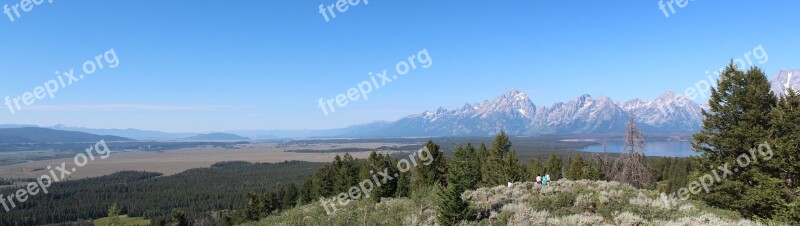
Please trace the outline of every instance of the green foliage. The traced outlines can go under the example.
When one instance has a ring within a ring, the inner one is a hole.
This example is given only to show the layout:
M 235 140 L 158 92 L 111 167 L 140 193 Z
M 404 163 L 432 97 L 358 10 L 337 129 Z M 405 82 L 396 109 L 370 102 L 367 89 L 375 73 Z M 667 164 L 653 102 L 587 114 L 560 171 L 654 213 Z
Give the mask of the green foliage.
M 571 159 L 568 167 L 565 173 L 567 179 L 576 180 L 586 179 L 591 180 L 597 180 L 601 179 L 601 173 L 599 167 L 591 162 L 585 161 L 581 155 L 577 154 Z
M 314 186 L 311 178 L 304 178 L 303 182 L 300 188 L 299 189 L 299 204 L 306 204 L 311 202 L 315 199 L 314 194 Z
M 119 214 L 120 214 L 120 210 L 117 204 L 115 203 L 109 208 L 108 213 L 108 225 L 113 226 L 120 226 L 121 224 L 121 220 Z
M 171 213 L 171 218 L 174 226 L 187 226 L 191 225 L 190 221 L 187 217 L 184 212 L 178 209 L 173 209 Z
M 553 181 L 557 181 L 562 178 L 562 160 L 557 157 L 555 153 L 552 153 L 546 162 L 545 171 L 545 173 L 550 175 L 550 179 Z
M 382 198 L 388 197 L 392 197 L 395 195 L 398 181 L 394 179 L 394 175 L 400 175 L 394 164 L 394 161 L 387 155 L 372 152 L 364 165 L 361 169 L 361 178 L 377 181 L 375 187 L 370 195 L 371 198 L 377 202 Z M 393 178 L 391 179 L 382 177 L 381 174 L 385 174 Z
M 164 176 L 158 173 L 124 171 L 100 177 L 54 183 L 49 189 L 49 193 L 32 196 L 22 205 L 7 213 L 0 214 L 0 225 L 42 225 L 76 221 L 83 219 L 96 219 L 108 216 L 109 203 L 117 203 L 123 212 L 132 218 L 141 217 L 148 219 L 169 219 L 170 211 L 175 208 L 183 209 L 186 215 L 196 219 L 209 218 L 206 212 L 228 209 L 237 209 L 244 206 L 247 200 L 246 192 L 262 193 L 294 182 L 299 183 L 324 164 L 318 163 L 290 161 L 278 163 L 263 163 L 229 162 L 215 164 L 208 168 L 191 169 L 174 175 Z M 0 194 L 10 194 L 17 189 L 2 188 Z
M 730 164 L 737 169 L 737 173 L 730 175 L 711 188 L 710 194 L 701 193 L 695 196 L 713 206 L 735 210 L 749 217 L 765 219 L 776 219 L 797 224 L 800 220 L 789 213 L 796 208 L 797 184 L 800 166 L 798 159 L 798 124 L 800 116 L 797 112 L 800 101 L 793 91 L 779 100 L 770 90 L 770 82 L 759 68 L 753 67 L 743 73 L 732 61 L 721 75 L 709 101 L 710 112 L 702 112 L 705 117 L 701 131 L 694 135 L 693 147 L 703 154 L 697 160 L 699 165 L 710 167 Z M 743 155 L 752 158 L 753 163 L 746 167 L 737 167 L 736 162 L 737 158 Z M 770 156 L 764 155 L 764 151 L 755 149 L 765 142 L 771 145 Z M 701 167 L 691 175 L 696 178 L 707 170 Z M 772 153 L 773 149 L 775 158 L 770 160 Z
M 528 170 L 526 180 L 531 181 L 535 181 L 535 177 L 538 176 L 545 175 L 545 169 L 541 162 L 538 158 L 534 158 L 529 161 L 528 166 Z
M 490 149 L 488 151 L 488 155 L 482 165 L 482 173 L 483 185 L 490 186 L 504 184 L 508 182 L 521 181 L 523 177 L 525 169 L 519 162 L 517 156 L 516 151 L 511 149 L 512 145 L 507 134 L 502 130 L 495 138 Z
M 467 146 L 463 147 L 459 145 L 454 150 L 452 159 L 449 162 L 449 169 L 447 177 L 448 185 L 454 187 L 456 191 L 460 191 L 462 192 L 468 189 L 475 189 L 479 181 L 481 172 L 480 169 L 480 163 L 476 156 L 477 154 L 475 149 L 471 144 L 467 144 Z
M 420 154 L 425 156 L 415 156 L 416 160 L 419 164 L 414 168 L 415 177 L 413 181 L 413 189 L 438 185 L 446 186 L 447 164 L 447 160 L 443 153 L 440 150 L 440 146 L 429 139 L 424 148 L 427 150 L 427 154 L 424 153 Z M 425 159 L 432 159 L 428 165 L 422 164 L 426 162 Z
M 134 218 L 124 215 L 120 215 L 115 223 L 112 223 L 112 221 L 109 217 L 93 220 L 91 225 L 98 226 L 109 226 L 113 225 L 124 226 L 147 226 L 152 225 L 150 220 L 148 220 L 141 218 L 134 217 Z M 81 225 L 83 224 L 77 223 L 71 225 Z
M 467 203 L 464 202 L 461 197 L 461 191 L 458 190 L 458 186 L 451 185 L 445 188 L 441 187 L 437 188 L 438 199 L 437 208 L 438 211 L 437 220 L 440 225 L 450 226 L 456 224 L 462 220 L 469 219 L 471 211 Z

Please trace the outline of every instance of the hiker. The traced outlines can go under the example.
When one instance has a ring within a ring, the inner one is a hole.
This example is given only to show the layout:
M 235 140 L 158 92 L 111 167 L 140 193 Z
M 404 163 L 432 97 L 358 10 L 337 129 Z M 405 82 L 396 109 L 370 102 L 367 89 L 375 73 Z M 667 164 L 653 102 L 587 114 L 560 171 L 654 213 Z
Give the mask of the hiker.
M 542 183 L 543 185 L 547 185 L 550 180 L 549 174 L 546 174 L 542 179 Z
M 542 177 L 541 176 L 537 176 L 536 179 L 536 183 L 538 184 L 542 184 Z

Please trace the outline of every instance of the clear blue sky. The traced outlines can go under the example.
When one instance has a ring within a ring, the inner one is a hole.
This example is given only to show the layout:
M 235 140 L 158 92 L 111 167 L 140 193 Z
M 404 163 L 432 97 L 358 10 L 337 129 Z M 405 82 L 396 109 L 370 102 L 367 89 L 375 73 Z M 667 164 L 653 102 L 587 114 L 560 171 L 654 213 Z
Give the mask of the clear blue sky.
M 56 0 L 36 6 L 11 23 L 6 14 L 0 16 L 0 98 L 20 96 L 56 76 L 53 71 L 81 67 L 82 63 L 113 47 L 120 61 L 119 67 L 100 71 L 56 93 L 56 98 L 39 100 L 13 115 L 4 106 L 0 112 L 0 124 L 66 125 L 99 128 L 133 128 L 190 132 L 248 129 L 312 129 L 333 128 L 379 120 L 394 120 L 409 114 L 493 98 L 512 88 L 527 92 L 537 106 L 569 100 L 585 93 L 595 96 L 604 95 L 622 101 L 637 97 L 651 100 L 667 90 L 680 91 L 705 78 L 704 71 L 715 70 L 761 44 L 769 55 L 768 63 L 760 65 L 770 76 L 781 69 L 800 69 L 800 4 L 796 1 L 692 1 L 667 19 L 658 7 L 658 1 L 483 1 L 388 1 L 374 0 L 354 6 L 327 23 L 319 11 L 319 4 L 329 5 L 336 1 L 72 1 Z M 326 117 L 316 103 L 319 98 L 332 98 L 370 77 L 366 74 L 388 68 L 423 49 L 427 49 L 433 61 L 431 68 L 412 72 L 370 94 L 370 99 L 354 101 Z M 1 0 L 0 4 L 18 4 L 17 0 Z

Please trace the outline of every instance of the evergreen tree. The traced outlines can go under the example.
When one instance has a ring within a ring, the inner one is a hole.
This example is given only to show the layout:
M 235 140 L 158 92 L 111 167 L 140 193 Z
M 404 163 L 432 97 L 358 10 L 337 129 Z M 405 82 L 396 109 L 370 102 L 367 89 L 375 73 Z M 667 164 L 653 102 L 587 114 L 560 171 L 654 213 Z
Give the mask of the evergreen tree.
M 406 172 L 404 173 L 399 173 L 399 175 L 397 179 L 396 177 L 397 183 L 397 188 L 394 197 L 409 197 L 411 194 L 411 172 Z M 397 161 L 395 159 L 395 166 L 397 165 Z
M 247 220 L 251 221 L 255 221 L 259 219 L 261 215 L 261 212 L 263 212 L 265 207 L 264 208 L 264 203 L 253 193 L 247 193 L 247 203 L 243 211 L 244 217 Z M 172 212 L 175 213 L 175 210 Z
M 781 97 L 777 105 L 772 111 L 770 115 L 770 135 L 774 156 L 780 156 L 769 160 L 769 164 L 762 164 L 766 171 L 773 172 L 773 176 L 777 177 L 783 186 L 785 193 L 779 203 L 776 212 L 776 219 L 785 222 L 796 224 L 800 224 L 800 95 L 790 88 L 785 95 Z
M 768 140 L 771 111 L 776 104 L 777 97 L 770 91 L 770 84 L 766 77 L 760 69 L 753 67 L 745 73 L 738 69 L 732 61 L 720 75 L 717 87 L 712 89 L 709 104 L 710 112 L 703 111 L 704 119 L 701 131 L 694 135 L 693 149 L 701 152 L 700 165 L 705 166 L 724 166 L 736 163 L 736 158 L 744 154 L 749 156 L 748 151 Z M 696 197 L 713 206 L 740 211 L 742 215 L 750 217 L 755 216 L 765 218 L 771 217 L 782 200 L 781 181 L 773 170 L 763 164 L 752 164 L 747 167 L 738 169 L 739 172 L 728 176 L 711 188 L 708 194 L 701 192 Z M 702 175 L 707 168 L 701 167 L 693 175 Z
M 289 183 L 291 184 L 286 188 L 286 191 L 283 197 L 283 201 L 282 202 L 285 208 L 287 209 L 295 207 L 297 203 L 298 199 L 298 190 L 297 186 L 293 183 Z
M 343 192 L 347 192 L 350 187 L 355 185 L 358 183 L 359 169 L 357 161 L 347 152 L 342 159 L 339 165 L 338 174 L 336 178 L 336 187 L 337 194 Z
M 121 220 L 119 216 L 120 212 L 120 210 L 117 204 L 115 203 L 109 208 L 108 213 L 108 221 L 110 226 L 120 226 L 121 224 Z
M 525 173 L 525 168 L 519 161 L 515 150 L 511 150 L 511 151 L 507 153 L 504 157 L 503 166 L 504 173 L 502 176 L 503 179 L 508 182 L 517 182 L 522 181 Z
M 589 162 L 586 166 L 584 173 L 585 178 L 583 179 L 594 180 L 600 180 L 603 178 L 602 171 L 601 167 L 597 164 L 596 164 Z
M 418 163 L 414 170 L 415 174 L 415 177 L 413 181 L 413 190 L 415 191 L 437 185 L 446 185 L 447 165 L 447 160 L 443 153 L 439 150 L 440 146 L 431 140 L 429 140 L 424 147 L 429 154 L 420 154 L 425 156 L 417 156 L 416 160 Z M 425 165 L 426 160 L 422 159 L 432 159 L 428 165 Z
M 485 144 L 486 143 L 481 142 L 476 152 L 477 158 L 479 162 L 479 169 L 481 173 L 479 175 L 478 181 L 480 185 L 485 185 L 483 176 L 483 172 L 486 166 L 488 159 L 489 155 L 489 151 Z
M 550 180 L 552 181 L 556 181 L 562 178 L 562 160 L 558 158 L 555 154 L 556 153 L 551 153 L 551 154 L 547 161 L 546 160 L 545 173 L 550 175 Z
M 437 191 L 438 198 L 437 203 L 438 212 L 437 219 L 439 225 L 447 226 L 454 225 L 463 220 L 468 220 L 470 217 L 471 210 L 461 197 L 462 192 L 458 190 L 457 186 L 449 185 L 451 186 L 445 187 L 438 186 Z
M 502 130 L 495 138 L 490 149 L 487 157 L 482 165 L 482 173 L 483 185 L 492 186 L 502 184 L 513 181 L 518 181 L 522 179 L 522 167 L 517 160 L 515 151 L 510 150 L 512 145 L 507 134 Z
M 511 151 L 512 144 L 511 143 L 509 139 L 509 137 L 505 132 L 501 130 L 499 134 L 495 137 L 490 150 L 497 152 L 497 155 L 501 158 Z
M 584 163 L 583 159 L 580 154 L 576 154 L 571 160 L 569 166 L 566 170 L 565 175 L 567 179 L 574 180 L 587 179 L 588 169 L 588 165 Z
M 545 175 L 545 169 L 541 162 L 538 158 L 533 158 L 529 160 L 528 169 L 528 175 L 527 180 L 530 181 L 535 181 L 536 176 L 540 176 Z
M 374 201 L 379 202 L 381 198 L 392 197 L 395 195 L 397 188 L 397 181 L 394 175 L 398 173 L 392 165 L 392 159 L 387 155 L 377 153 L 373 151 L 370 155 L 361 171 L 361 177 L 363 178 L 372 180 L 375 186 L 371 192 L 370 196 Z M 382 178 L 381 173 L 389 174 L 387 175 L 391 178 Z M 375 182 L 375 178 L 377 178 L 377 182 Z
M 449 162 L 449 169 L 447 178 L 448 184 L 456 189 L 456 191 L 463 191 L 469 189 L 474 189 L 477 185 L 480 173 L 479 168 L 478 161 L 476 161 L 476 153 L 474 148 L 470 143 L 466 148 L 465 148 L 460 145 L 456 146 L 452 158 Z
M 178 226 L 190 226 L 191 224 L 184 212 L 178 209 L 173 209 L 171 213 L 171 217 L 172 219 L 173 225 Z
M 306 204 L 311 202 L 317 198 L 313 196 L 314 192 L 313 181 L 309 178 L 305 178 L 300 188 L 299 195 L 299 203 L 302 204 Z
M 313 197 L 329 197 L 339 193 L 334 193 L 336 181 L 336 177 L 338 176 L 338 170 L 331 165 L 327 165 L 315 172 L 313 179 Z

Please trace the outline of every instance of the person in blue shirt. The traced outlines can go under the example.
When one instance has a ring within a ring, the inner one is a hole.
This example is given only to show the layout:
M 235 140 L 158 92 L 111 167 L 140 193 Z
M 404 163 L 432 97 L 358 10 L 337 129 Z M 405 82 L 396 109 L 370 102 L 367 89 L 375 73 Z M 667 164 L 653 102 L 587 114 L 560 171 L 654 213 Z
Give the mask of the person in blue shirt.
M 549 174 L 547 174 L 543 177 L 542 178 L 542 185 L 547 185 L 548 181 L 549 183 L 550 177 L 549 179 Z

